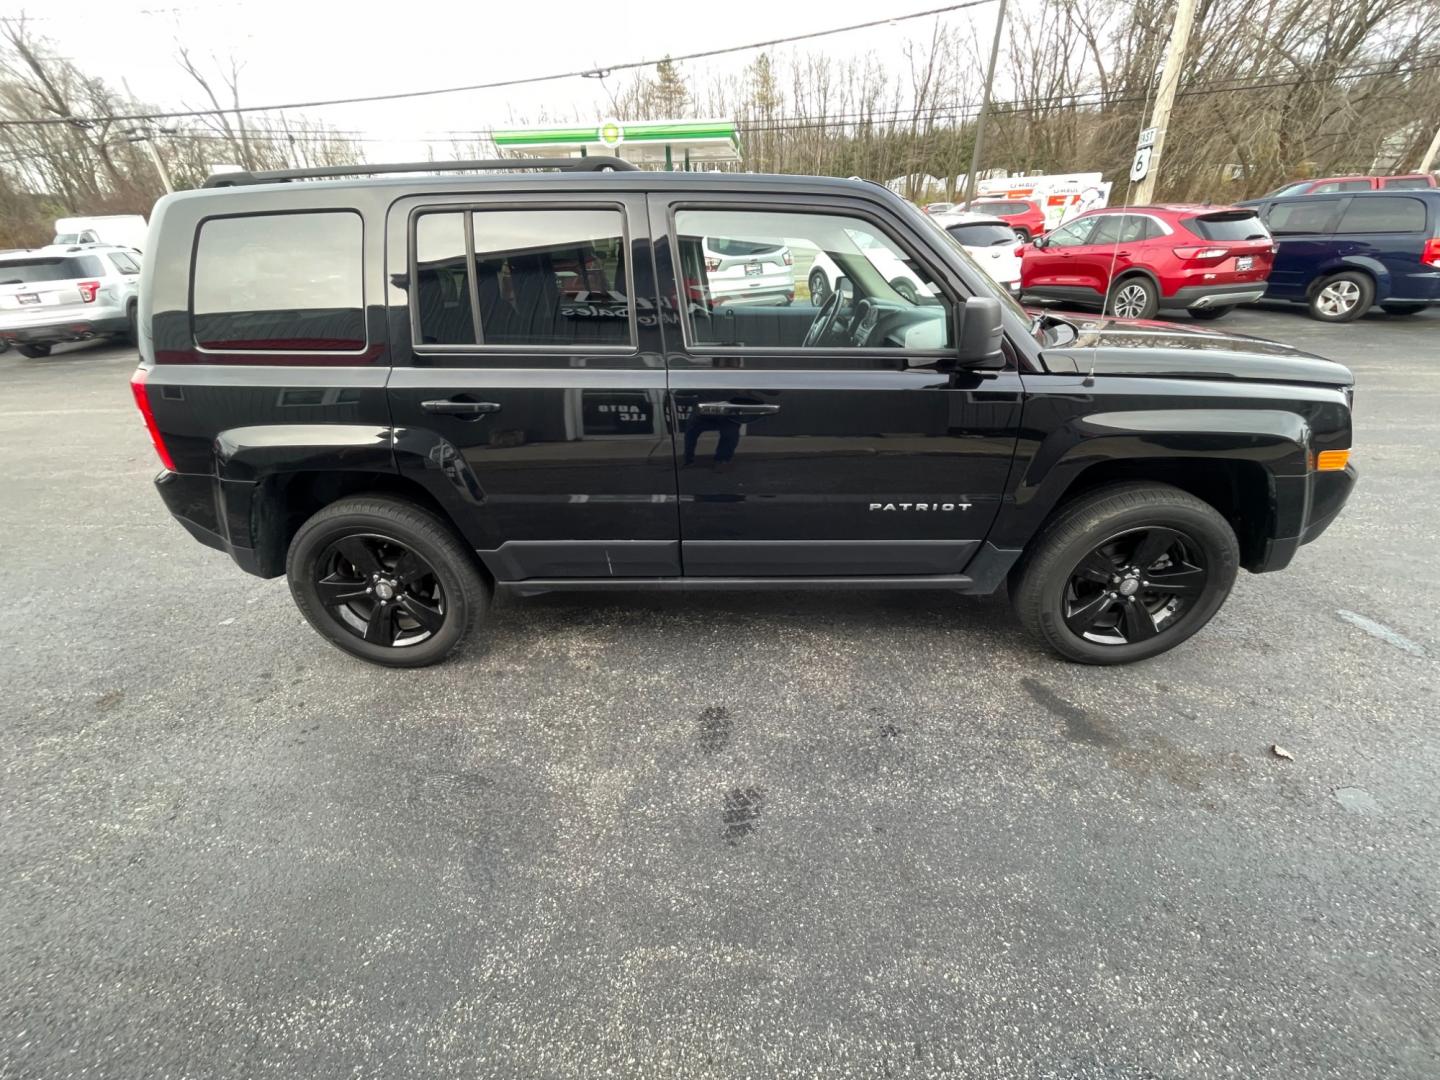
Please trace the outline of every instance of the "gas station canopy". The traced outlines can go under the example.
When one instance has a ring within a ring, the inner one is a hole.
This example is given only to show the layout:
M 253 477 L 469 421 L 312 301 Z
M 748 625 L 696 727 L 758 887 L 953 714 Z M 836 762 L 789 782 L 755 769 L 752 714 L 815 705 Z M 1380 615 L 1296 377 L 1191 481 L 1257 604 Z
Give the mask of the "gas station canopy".
M 495 130 L 491 136 L 498 150 L 518 156 L 542 157 L 604 155 L 618 156 L 639 165 L 659 166 L 669 170 L 687 170 L 719 163 L 732 163 L 741 161 L 740 143 L 733 120 L 719 119 L 626 122 L 608 120 L 592 127 L 554 127 Z

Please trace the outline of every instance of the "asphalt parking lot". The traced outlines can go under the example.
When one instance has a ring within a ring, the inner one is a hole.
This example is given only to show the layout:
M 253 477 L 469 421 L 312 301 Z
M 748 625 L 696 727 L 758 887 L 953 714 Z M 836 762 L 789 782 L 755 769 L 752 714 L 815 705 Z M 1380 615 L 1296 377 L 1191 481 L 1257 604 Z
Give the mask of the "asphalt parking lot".
M 564 596 L 501 600 L 487 632 L 445 667 L 409 673 L 367 667 L 330 648 L 301 621 L 283 581 L 253 580 L 172 523 L 148 483 L 157 466 L 126 385 L 134 354 L 109 346 L 70 349 L 41 362 L 1 355 L 0 765 L 0 1078 L 445 1077 L 1433 1077 L 1440 1074 L 1440 745 L 1436 739 L 1440 539 L 1440 312 L 1330 327 L 1280 308 L 1242 312 L 1215 326 L 1285 340 L 1350 364 L 1358 374 L 1356 460 L 1363 477 L 1347 513 L 1284 574 L 1243 577 L 1214 623 L 1176 653 L 1123 670 L 1073 667 L 1036 650 L 1013 623 L 1006 600 L 902 595 Z

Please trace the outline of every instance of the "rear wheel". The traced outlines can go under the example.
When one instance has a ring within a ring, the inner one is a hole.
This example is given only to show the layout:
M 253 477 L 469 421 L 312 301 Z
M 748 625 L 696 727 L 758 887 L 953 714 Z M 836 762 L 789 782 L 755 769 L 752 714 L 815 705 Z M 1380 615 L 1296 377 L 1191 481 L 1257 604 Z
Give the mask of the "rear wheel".
M 1208 622 L 1228 596 L 1238 568 L 1239 550 L 1232 528 L 1212 506 L 1185 492 L 1163 484 L 1134 483 L 1104 487 L 1066 506 L 1038 535 L 1011 577 L 1011 600 L 1022 624 L 1064 658 L 1090 664 L 1124 664 L 1157 655 L 1185 641 Z
M 1193 319 L 1208 321 L 1221 318 L 1233 311 L 1234 305 L 1225 305 L 1227 306 L 1189 309 L 1188 313 Z
M 19 344 L 15 347 L 21 355 L 30 358 L 41 358 L 49 356 L 51 352 L 51 344 Z
M 1109 314 L 1124 318 L 1141 319 L 1153 319 L 1158 311 L 1159 296 L 1156 287 L 1146 278 L 1137 276 L 1123 279 L 1114 286 L 1107 301 L 1105 310 Z
M 389 667 L 418 667 L 436 663 L 451 653 L 487 609 L 491 589 L 460 540 L 434 515 L 410 502 L 383 496 L 358 496 L 338 501 L 319 511 L 301 526 L 291 544 L 286 564 L 291 592 L 302 614 L 323 637 L 351 655 Z
M 1031 239 L 1031 235 L 1028 229 L 1022 226 L 1015 226 L 1012 230 L 1020 243 L 1028 243 Z
M 813 269 L 808 280 L 811 301 L 813 306 L 822 307 L 829 298 L 831 290 L 828 280 L 822 269 Z
M 1427 305 L 1423 304 L 1391 303 L 1381 304 L 1382 310 L 1393 316 L 1405 316 L 1417 314 L 1425 309 Z
M 1319 283 L 1309 301 L 1309 313 L 1316 319 L 1335 323 L 1352 321 L 1360 317 L 1373 305 L 1374 285 L 1370 278 L 1362 273 L 1347 271 L 1330 276 Z

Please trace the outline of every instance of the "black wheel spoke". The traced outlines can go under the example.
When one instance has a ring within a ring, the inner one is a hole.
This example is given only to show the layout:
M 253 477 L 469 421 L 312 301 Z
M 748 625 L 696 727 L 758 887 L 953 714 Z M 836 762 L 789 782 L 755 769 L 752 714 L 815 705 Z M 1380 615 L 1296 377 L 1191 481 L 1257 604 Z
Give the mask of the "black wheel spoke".
M 1144 604 L 1133 600 L 1122 605 L 1122 623 L 1126 641 L 1131 644 L 1153 638 L 1159 632 L 1154 620 Z
M 1068 627 L 1077 634 L 1083 634 L 1092 628 L 1104 612 L 1110 608 L 1115 601 L 1107 592 L 1100 592 L 1087 601 L 1081 602 L 1069 608 L 1064 617 Z
M 1175 569 L 1146 575 L 1146 587 L 1157 592 L 1178 595 L 1197 595 L 1203 591 L 1208 578 L 1207 572 L 1199 568 L 1185 563 Z
M 333 574 L 316 582 L 316 588 L 323 603 L 329 607 L 338 606 L 366 596 L 366 582 Z
M 363 537 L 351 536 L 336 542 L 335 547 L 346 560 L 350 562 L 360 576 L 367 576 L 381 572 L 382 567 L 377 554 L 370 541 Z
M 1172 529 L 1155 527 L 1146 530 L 1139 541 L 1131 561 L 1134 565 L 1142 570 L 1147 569 L 1159 560 L 1179 539 L 1179 533 Z
M 444 614 L 439 608 L 411 595 L 402 595 L 398 601 L 402 610 L 416 620 L 423 629 L 434 634 L 440 630 L 444 622 Z
M 393 644 L 395 635 L 393 615 L 394 609 L 391 605 L 381 602 L 377 602 L 371 612 L 365 628 L 364 638 L 367 642 L 389 646 Z
M 1093 551 L 1084 558 L 1075 569 L 1074 574 L 1077 578 L 1082 578 L 1089 581 L 1106 585 L 1110 585 L 1115 574 L 1116 568 L 1113 562 L 1098 551 Z
M 428 564 L 413 552 L 407 551 L 399 558 L 391 575 L 402 585 L 409 585 L 419 578 L 423 577 L 433 572 Z

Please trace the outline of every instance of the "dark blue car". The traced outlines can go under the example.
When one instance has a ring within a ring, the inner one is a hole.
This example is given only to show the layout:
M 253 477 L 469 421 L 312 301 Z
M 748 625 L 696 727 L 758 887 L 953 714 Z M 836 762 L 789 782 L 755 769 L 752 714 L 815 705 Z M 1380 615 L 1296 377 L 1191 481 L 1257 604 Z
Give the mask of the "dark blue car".
M 1307 304 L 1312 317 L 1331 322 L 1347 322 L 1360 317 L 1377 304 L 1392 315 L 1412 315 L 1431 305 L 1440 305 L 1440 188 L 1402 192 L 1376 191 L 1254 200 L 1242 205 L 1254 205 L 1275 239 L 1276 254 L 1265 297 Z

